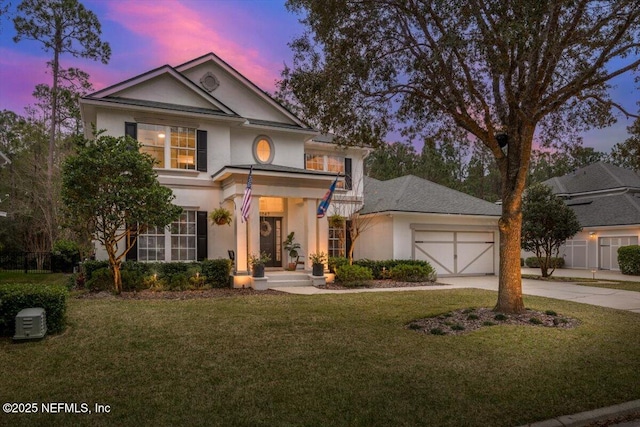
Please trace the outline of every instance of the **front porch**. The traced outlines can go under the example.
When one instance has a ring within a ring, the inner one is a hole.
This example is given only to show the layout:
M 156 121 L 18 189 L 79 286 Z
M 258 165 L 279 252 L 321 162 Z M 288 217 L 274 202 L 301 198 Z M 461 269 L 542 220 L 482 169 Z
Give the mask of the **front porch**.
M 326 218 L 317 219 L 317 207 L 335 178 L 335 174 L 291 168 L 275 168 L 262 165 L 253 168 L 251 201 L 247 223 L 242 221 L 240 212 L 250 170 L 250 166 L 240 166 L 228 167 L 213 176 L 214 180 L 221 183 L 224 201 L 235 210 L 235 219 L 233 223 L 233 243 L 231 247 L 235 257 L 234 263 L 233 284 L 235 288 L 250 287 L 257 289 L 279 286 L 310 286 L 321 279 L 312 279 L 309 254 L 323 252 L 328 254 L 329 228 Z M 251 277 L 249 257 L 264 252 L 269 255 L 270 261 L 266 264 L 267 270 L 265 279 Z M 295 242 L 300 243 L 299 257 L 290 258 L 288 253 L 283 248 L 283 242 L 291 231 L 295 233 Z M 299 261 L 302 265 L 296 265 L 296 271 L 285 271 L 289 263 Z

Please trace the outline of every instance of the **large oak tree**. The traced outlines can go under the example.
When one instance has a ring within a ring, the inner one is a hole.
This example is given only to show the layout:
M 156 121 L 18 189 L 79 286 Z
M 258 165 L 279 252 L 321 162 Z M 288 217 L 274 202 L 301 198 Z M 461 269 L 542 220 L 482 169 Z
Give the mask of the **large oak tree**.
M 304 116 L 325 130 L 331 130 L 348 140 L 363 143 L 378 141 L 396 123 L 406 123 L 409 129 L 428 130 L 438 124 L 454 123 L 482 142 L 493 154 L 501 176 L 502 215 L 499 223 L 500 237 L 499 292 L 495 309 L 504 312 L 523 311 L 520 265 L 520 241 L 522 193 L 525 186 L 534 136 L 542 131 L 563 128 L 580 129 L 611 124 L 611 107 L 618 106 L 608 95 L 608 83 L 613 77 L 640 68 L 640 2 L 633 0 L 594 1 L 590 0 L 288 0 L 287 8 L 301 15 L 307 31 L 290 44 L 295 52 L 293 67 L 284 69 L 281 91 L 293 93 L 302 107 Z

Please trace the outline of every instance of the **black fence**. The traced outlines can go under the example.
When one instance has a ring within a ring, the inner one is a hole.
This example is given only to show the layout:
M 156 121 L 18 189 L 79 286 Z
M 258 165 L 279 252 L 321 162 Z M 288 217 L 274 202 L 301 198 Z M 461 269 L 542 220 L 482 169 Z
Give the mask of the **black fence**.
M 49 273 L 53 272 L 53 268 L 52 261 L 53 257 L 51 252 L 0 252 L 0 271 L 20 271 L 26 273 Z

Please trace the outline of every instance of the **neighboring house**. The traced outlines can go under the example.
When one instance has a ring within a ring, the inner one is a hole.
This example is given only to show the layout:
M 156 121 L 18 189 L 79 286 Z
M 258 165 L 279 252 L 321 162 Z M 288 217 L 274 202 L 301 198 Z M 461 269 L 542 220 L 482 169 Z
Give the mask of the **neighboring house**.
M 602 162 L 598 162 L 563 176 L 550 179 L 543 183 L 552 188 L 554 193 L 565 200 L 566 204 L 574 210 L 583 229 L 560 249 L 560 255 L 564 257 L 566 267 L 586 269 L 620 270 L 617 259 L 617 249 L 622 246 L 639 244 L 640 238 L 640 176 L 633 171 Z
M 414 176 L 410 175 L 385 181 L 364 178 L 364 207 L 360 213 L 363 221 L 369 221 L 368 228 L 359 238 L 355 247 L 357 258 L 367 258 L 376 260 L 391 259 L 416 259 L 428 261 L 436 270 L 439 275 L 488 275 L 497 274 L 499 267 L 499 239 L 498 220 L 501 214 L 500 206 Z
M 316 208 L 337 175 L 341 176 L 335 198 L 344 201 L 361 200 L 363 160 L 369 150 L 358 148 L 340 148 L 314 130 L 214 54 L 210 53 L 175 67 L 166 65 L 91 94 L 79 100 L 87 138 L 93 126 L 113 136 L 129 135 L 139 140 L 144 151 L 157 159 L 156 169 L 160 183 L 172 189 L 176 197 L 174 203 L 184 208 L 182 217 L 165 229 L 153 229 L 138 238 L 137 247 L 131 249 L 129 258 L 141 261 L 193 261 L 208 258 L 226 258 L 231 250 L 235 255 L 235 286 L 248 285 L 248 254 L 269 253 L 272 260 L 268 266 L 280 267 L 288 263 L 281 243 L 292 230 L 308 265 L 309 253 L 329 251 L 329 228 L 327 219 L 316 218 Z M 232 226 L 214 226 L 208 219 L 208 213 L 221 206 L 235 213 Z M 252 166 L 252 201 L 248 223 L 241 222 L 240 209 L 251 166 Z M 106 258 L 103 248 L 96 248 L 97 258 Z

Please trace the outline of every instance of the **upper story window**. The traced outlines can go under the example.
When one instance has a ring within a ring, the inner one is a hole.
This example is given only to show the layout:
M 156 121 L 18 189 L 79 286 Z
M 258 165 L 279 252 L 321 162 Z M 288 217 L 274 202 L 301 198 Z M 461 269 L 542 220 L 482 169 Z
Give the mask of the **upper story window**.
M 351 159 L 335 155 L 314 153 L 305 153 L 305 168 L 309 170 L 316 170 L 330 172 L 346 176 L 344 182 L 338 182 L 336 188 L 351 189 Z
M 271 163 L 273 161 L 274 153 L 274 148 L 273 143 L 269 137 L 265 136 L 259 136 L 254 140 L 253 149 L 253 153 L 254 157 L 258 163 L 267 164 Z
M 137 139 L 142 144 L 141 151 L 149 154 L 156 159 L 156 167 L 163 168 L 194 170 L 196 169 L 196 129 L 185 127 L 156 125 L 143 123 L 138 123 L 137 128 Z

